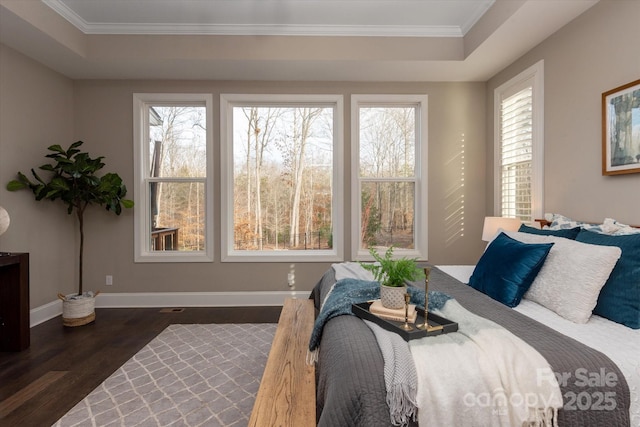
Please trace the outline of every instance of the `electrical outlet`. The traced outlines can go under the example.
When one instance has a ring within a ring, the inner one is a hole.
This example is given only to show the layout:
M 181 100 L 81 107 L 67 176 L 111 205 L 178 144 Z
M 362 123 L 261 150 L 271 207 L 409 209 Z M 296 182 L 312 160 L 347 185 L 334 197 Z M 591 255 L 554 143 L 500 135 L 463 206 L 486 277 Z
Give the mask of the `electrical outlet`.
M 106 283 L 104 284 L 111 286 L 109 285 L 113 285 L 113 276 L 111 275 L 106 275 Z

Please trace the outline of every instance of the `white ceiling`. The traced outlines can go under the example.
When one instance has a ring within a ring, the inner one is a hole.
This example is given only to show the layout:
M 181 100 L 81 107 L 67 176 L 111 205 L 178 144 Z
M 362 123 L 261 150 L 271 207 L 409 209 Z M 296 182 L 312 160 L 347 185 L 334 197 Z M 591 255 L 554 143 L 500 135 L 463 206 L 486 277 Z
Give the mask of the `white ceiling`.
M 197 34 L 252 35 L 290 35 L 439 36 L 463 36 L 496 0 L 126 0 L 42 0 L 86 34 Z
M 593 5 L 599 0 L 0 0 L 0 41 L 73 79 L 191 79 L 216 80 L 330 81 L 485 81 Z

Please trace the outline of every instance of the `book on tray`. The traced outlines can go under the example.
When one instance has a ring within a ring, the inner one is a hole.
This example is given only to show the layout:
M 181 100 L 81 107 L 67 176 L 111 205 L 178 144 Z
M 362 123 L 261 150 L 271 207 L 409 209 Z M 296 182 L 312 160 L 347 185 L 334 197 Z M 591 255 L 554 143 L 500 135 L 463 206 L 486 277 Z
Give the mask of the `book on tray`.
M 401 322 L 405 322 L 405 308 L 393 309 L 384 307 L 379 299 L 373 301 L 369 308 L 369 311 L 377 316 L 386 320 Z M 416 309 L 415 304 L 409 304 L 408 311 L 408 321 L 414 324 L 417 318 L 417 313 Z

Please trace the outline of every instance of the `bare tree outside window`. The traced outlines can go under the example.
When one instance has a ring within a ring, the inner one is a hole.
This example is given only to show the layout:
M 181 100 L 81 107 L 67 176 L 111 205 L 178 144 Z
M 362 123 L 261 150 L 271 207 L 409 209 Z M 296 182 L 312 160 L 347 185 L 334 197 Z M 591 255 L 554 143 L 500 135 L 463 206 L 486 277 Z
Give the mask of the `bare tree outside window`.
M 233 107 L 233 250 L 240 251 L 325 250 L 332 246 L 333 108 L 308 106 L 264 106 L 249 105 Z
M 370 246 L 395 247 L 402 249 L 413 249 L 415 245 L 414 225 L 416 166 L 416 107 L 390 107 L 360 107 L 359 112 L 360 133 L 359 138 L 359 170 L 361 190 L 361 232 L 360 247 L 367 250 Z
M 206 111 L 204 106 L 184 105 L 154 105 L 149 107 L 149 160 L 150 168 L 148 181 L 151 211 L 150 250 L 205 251 L 205 205 L 206 151 Z

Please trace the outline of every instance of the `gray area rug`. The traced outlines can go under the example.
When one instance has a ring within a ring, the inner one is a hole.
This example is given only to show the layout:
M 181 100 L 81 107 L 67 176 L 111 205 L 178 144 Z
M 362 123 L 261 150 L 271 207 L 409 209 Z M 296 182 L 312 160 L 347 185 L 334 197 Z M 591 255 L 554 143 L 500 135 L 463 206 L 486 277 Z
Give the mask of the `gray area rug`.
M 54 426 L 66 427 L 77 426 L 190 426 L 226 426 L 239 427 L 247 425 L 277 325 L 273 324 L 191 324 L 169 326 L 58 421 Z

